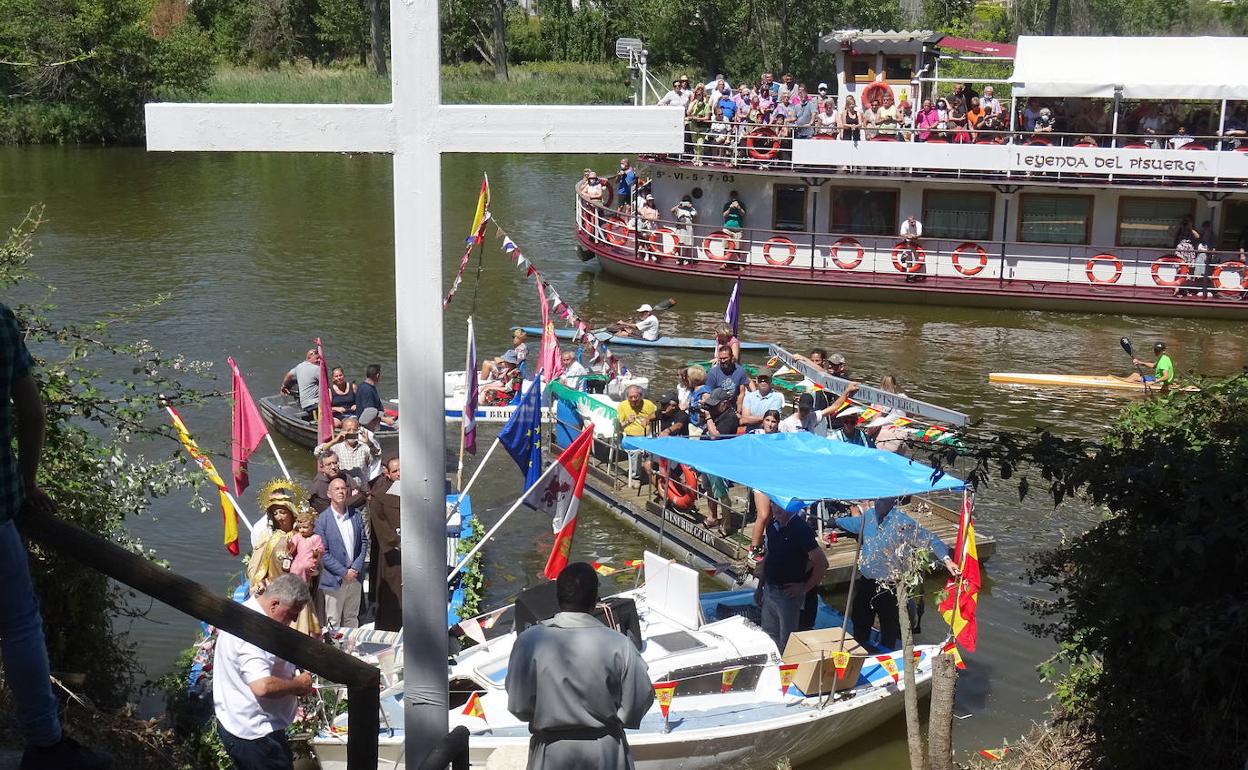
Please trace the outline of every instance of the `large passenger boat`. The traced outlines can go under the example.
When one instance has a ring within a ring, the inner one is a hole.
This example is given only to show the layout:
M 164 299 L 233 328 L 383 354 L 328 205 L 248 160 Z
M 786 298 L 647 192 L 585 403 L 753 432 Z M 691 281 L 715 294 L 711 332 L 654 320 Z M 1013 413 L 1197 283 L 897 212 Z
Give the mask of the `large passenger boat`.
M 736 122 L 721 141 L 686 129 L 684 152 L 638 159 L 660 215 L 648 222 L 630 201 L 612 201 L 612 180 L 600 201 L 585 196 L 584 180 L 577 183 L 577 235 L 584 259 L 597 258 L 603 270 L 626 280 L 666 287 L 675 284 L 722 292 L 740 277 L 754 293 L 879 301 L 1236 318 L 1248 315 L 1244 251 L 1248 238 L 1248 140 L 1244 101 L 1248 95 L 1248 40 L 1237 38 L 1104 38 L 1022 37 L 1016 47 L 988 48 L 926 32 L 841 31 L 821 38 L 821 49 L 836 55 L 836 109 L 877 99 L 917 115 L 925 101 L 948 97 L 965 82 L 973 92 L 996 86 L 1001 119 L 972 132 L 917 122 L 863 132 L 856 138 L 841 130 Z M 741 229 L 726 229 L 722 212 L 735 191 L 746 212 Z M 993 65 L 1009 77 L 949 76 L 954 59 L 959 72 Z M 687 195 L 698 213 L 692 223 L 679 221 L 672 209 Z M 922 237 L 909 244 L 899 234 L 910 215 L 922 224 Z M 1187 61 L 1219 62 L 1215 71 L 1175 65 Z

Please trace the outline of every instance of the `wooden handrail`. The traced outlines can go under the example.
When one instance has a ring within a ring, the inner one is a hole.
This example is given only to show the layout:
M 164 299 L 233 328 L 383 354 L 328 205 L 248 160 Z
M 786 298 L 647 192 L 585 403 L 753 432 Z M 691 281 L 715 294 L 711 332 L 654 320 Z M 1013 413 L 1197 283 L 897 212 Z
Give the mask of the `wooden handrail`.
M 66 555 L 99 572 L 176 609 L 266 650 L 303 669 L 348 687 L 348 769 L 353 770 L 375 770 L 378 765 L 378 754 L 380 671 L 375 667 L 239 604 L 214 594 L 201 584 L 163 568 L 103 538 L 56 517 L 30 515 L 19 517 L 17 523 L 23 534 L 50 550 Z

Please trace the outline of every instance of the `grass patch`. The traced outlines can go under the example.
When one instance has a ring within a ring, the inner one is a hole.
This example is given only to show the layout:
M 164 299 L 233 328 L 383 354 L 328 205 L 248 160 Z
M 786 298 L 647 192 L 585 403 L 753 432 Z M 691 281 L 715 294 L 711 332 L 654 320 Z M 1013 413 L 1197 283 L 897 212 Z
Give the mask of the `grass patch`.
M 494 80 L 492 68 L 481 63 L 442 66 L 442 94 L 444 102 L 450 104 L 519 103 L 542 104 L 630 104 L 632 92 L 627 68 L 615 63 L 541 62 L 509 66 L 509 80 L 505 83 Z M 207 92 L 179 100 L 236 103 L 387 103 L 390 99 L 390 80 L 362 67 L 336 67 L 286 66 L 278 69 L 226 68 L 218 70 L 209 83 Z

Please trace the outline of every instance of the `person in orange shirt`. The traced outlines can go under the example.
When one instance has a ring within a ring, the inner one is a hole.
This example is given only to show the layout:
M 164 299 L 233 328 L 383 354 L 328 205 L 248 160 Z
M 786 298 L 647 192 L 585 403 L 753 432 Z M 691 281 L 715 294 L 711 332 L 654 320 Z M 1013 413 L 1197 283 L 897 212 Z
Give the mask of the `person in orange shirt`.
M 970 101 L 970 106 L 966 114 L 968 127 L 972 137 L 972 141 L 978 140 L 978 133 L 983 127 L 983 123 L 988 113 L 982 108 L 979 97 L 973 97 Z

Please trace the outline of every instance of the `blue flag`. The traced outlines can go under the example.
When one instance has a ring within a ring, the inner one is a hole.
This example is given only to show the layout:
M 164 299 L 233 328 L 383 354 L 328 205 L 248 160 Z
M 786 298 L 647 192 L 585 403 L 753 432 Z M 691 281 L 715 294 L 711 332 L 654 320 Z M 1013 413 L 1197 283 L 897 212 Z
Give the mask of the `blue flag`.
M 519 401 L 514 412 L 499 434 L 499 440 L 501 444 L 517 463 L 520 469 L 525 475 L 525 488 L 532 486 L 541 475 L 541 446 L 540 441 L 541 419 L 541 375 L 539 372 Z
M 740 320 L 740 278 L 738 278 L 731 293 L 730 299 L 723 318 L 724 323 L 730 326 L 733 332 L 734 336 L 739 334 Z

